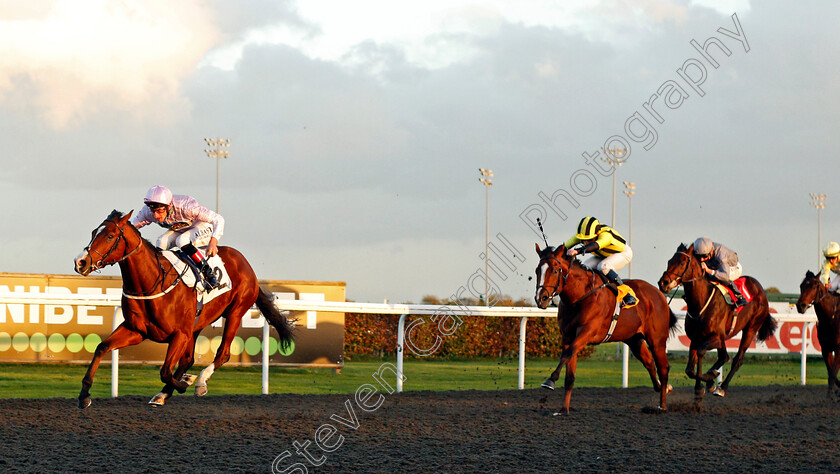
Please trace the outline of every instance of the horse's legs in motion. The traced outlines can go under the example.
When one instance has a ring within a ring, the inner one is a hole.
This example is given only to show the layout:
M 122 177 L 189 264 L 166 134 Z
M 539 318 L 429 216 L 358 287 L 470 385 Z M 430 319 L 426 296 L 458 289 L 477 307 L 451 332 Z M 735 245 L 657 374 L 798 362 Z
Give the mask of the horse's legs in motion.
M 586 345 L 586 341 L 591 340 L 593 334 L 596 329 L 592 328 L 587 328 L 577 334 L 570 344 L 564 345 L 564 349 L 557 367 L 541 386 L 545 388 L 554 389 L 554 384 L 559 378 L 560 371 L 565 364 L 566 368 L 565 389 L 564 402 L 564 407 L 561 413 L 569 413 L 571 393 L 573 387 L 575 376 L 575 370 L 577 359 L 577 355 L 582 348 Z
M 185 351 L 178 363 L 178 367 L 173 376 L 173 379 L 182 381 L 188 386 L 192 384 L 196 377 L 194 376 L 185 375 L 186 371 L 194 364 L 194 348 L 195 342 L 198 332 L 193 334 L 193 342 L 190 350 Z M 165 401 L 172 396 L 175 389 L 173 384 L 169 383 L 164 386 L 162 390 L 149 401 L 150 405 L 160 406 L 164 405 Z
M 828 397 L 832 399 L 834 387 L 837 382 L 837 374 L 838 364 L 837 366 L 833 350 L 829 349 L 824 344 L 821 349 L 822 356 L 827 369 L 828 383 Z
M 729 372 L 719 387 L 715 390 L 714 394 L 723 397 L 735 372 L 739 369 L 743 362 L 743 358 L 746 351 L 756 338 L 758 328 L 752 328 L 750 325 L 742 331 L 742 336 L 737 353 L 734 357 Z
M 561 357 L 558 363 L 557 367 L 550 375 L 541 385 L 541 387 L 553 390 L 555 389 L 555 382 L 559 380 L 559 376 L 560 372 L 564 366 L 568 362 L 568 358 L 567 354 L 571 354 L 570 350 L 570 345 L 563 341 L 562 346 Z
M 170 340 L 164 361 L 160 371 L 161 381 L 166 385 L 171 385 L 180 393 L 185 393 L 188 384 L 181 380 L 174 377 L 173 368 L 178 360 L 182 359 L 186 351 L 193 348 L 190 344 L 193 342 L 190 335 L 179 332 L 175 332 Z
M 214 372 L 228 361 L 230 357 L 230 346 L 240 326 L 241 320 L 248 308 L 224 311 L 223 315 L 226 319 L 221 343 L 212 364 L 208 365 L 199 375 L 195 382 L 195 396 L 203 396 L 208 393 L 207 382 Z
M 112 350 L 118 349 L 137 344 L 143 341 L 143 336 L 120 325 L 114 331 L 109 337 L 98 345 L 95 351 L 94 356 L 82 381 L 82 388 L 78 397 L 80 410 L 87 407 L 91 404 L 90 394 L 89 391 L 92 385 L 95 374 L 103 356 Z
M 701 378 L 706 381 L 706 389 L 715 395 L 723 397 L 725 393 L 725 389 L 723 389 L 719 386 L 715 386 L 717 378 L 720 374 L 720 370 L 726 362 L 728 362 L 730 358 L 725 346 L 725 341 L 721 341 L 721 347 L 717 349 L 718 357 L 713 365 Z M 731 376 L 732 372 L 732 366 L 728 375 Z
M 699 402 L 702 400 L 705 394 L 705 389 L 703 386 L 703 379 L 698 375 L 702 370 L 702 360 L 705 354 L 705 349 L 698 348 L 696 344 L 692 343 L 690 347 L 686 373 L 688 377 L 695 380 L 695 401 Z
M 659 392 L 661 389 L 661 383 L 657 374 L 652 354 L 649 349 L 644 343 L 644 339 L 641 334 L 637 334 L 625 341 L 633 354 L 643 365 L 647 369 L 655 391 Z
M 636 358 L 639 359 L 648 371 L 655 391 L 660 393 L 660 403 L 659 407 L 662 411 L 667 409 L 666 399 L 668 394 L 674 389 L 668 383 L 668 379 L 670 366 L 667 360 L 667 355 L 664 344 L 660 347 L 654 349 L 655 353 L 652 353 L 641 334 L 638 334 L 626 342 Z
M 575 352 L 568 361 L 566 365 L 566 373 L 564 383 L 564 404 L 561 413 L 570 414 L 570 404 L 571 396 L 575 379 L 575 375 L 577 359 L 577 353 Z

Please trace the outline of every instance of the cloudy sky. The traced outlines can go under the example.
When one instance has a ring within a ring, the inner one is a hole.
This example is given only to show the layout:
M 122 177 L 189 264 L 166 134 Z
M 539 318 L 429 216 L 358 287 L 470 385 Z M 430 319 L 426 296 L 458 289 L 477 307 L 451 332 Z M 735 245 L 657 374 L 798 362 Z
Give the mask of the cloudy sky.
M 0 271 L 72 274 L 72 261 L 110 210 L 138 210 L 149 186 L 162 183 L 215 209 L 217 163 L 205 155 L 204 137 L 231 139 L 230 158 L 221 162 L 220 210 L 228 223 L 221 243 L 239 248 L 263 279 L 346 281 L 349 300 L 417 302 L 425 295 L 468 296 L 483 287 L 486 194 L 477 168 L 490 168 L 496 173 L 489 194 L 492 280 L 501 292 L 517 298 L 533 296 L 534 242 L 543 242 L 531 223 L 540 216 L 551 244 L 564 242 L 584 214 L 611 222 L 613 168 L 594 157 L 603 146 L 627 146 L 631 151 L 617 171 L 616 228 L 630 237 L 629 204 L 622 181 L 635 182 L 632 210 L 633 276 L 656 282 L 677 245 L 705 234 L 739 252 L 746 273 L 786 292 L 795 292 L 806 269 L 817 267 L 817 210 L 809 205 L 811 191 L 828 195 L 822 215 L 822 241 L 840 240 L 840 194 L 836 194 L 840 120 L 837 79 L 840 75 L 840 6 L 836 2 L 447 0 L 410 3 L 381 0 L 325 1 L 6 0 L 0 4 L 0 118 L 4 141 L 0 183 Z M 150 225 L 142 233 L 153 241 L 162 230 Z

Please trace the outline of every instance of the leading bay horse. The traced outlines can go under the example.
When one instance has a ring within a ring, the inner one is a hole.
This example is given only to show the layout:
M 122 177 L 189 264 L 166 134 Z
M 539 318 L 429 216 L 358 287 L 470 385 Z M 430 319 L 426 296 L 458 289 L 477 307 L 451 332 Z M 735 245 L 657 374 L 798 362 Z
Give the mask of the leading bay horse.
M 808 271 L 800 286 L 800 296 L 796 304 L 797 309 L 800 314 L 805 312 L 809 306 L 813 305 L 817 316 L 817 334 L 828 375 L 828 397 L 832 398 L 834 386 L 840 386 L 837 376 L 840 365 L 840 295 L 829 291 L 820 281 L 818 275 Z
M 720 368 L 730 359 L 724 342 L 740 332 L 741 336 L 738 350 L 731 364 L 730 370 L 723 382 L 712 390 L 713 394 L 723 397 L 734 375 L 742 364 L 745 352 L 756 339 L 764 341 L 775 333 L 777 323 L 770 313 L 767 297 L 760 283 L 752 277 L 746 276 L 746 289 L 754 298 L 737 313 L 734 307 L 727 303 L 724 296 L 707 277 L 698 259 L 693 255 L 694 245 L 680 244 L 676 252 L 668 262 L 667 268 L 658 282 L 659 288 L 665 294 L 682 284 L 687 310 L 685 321 L 685 332 L 690 341 L 689 356 L 686 371 L 688 377 L 695 380 L 695 399 L 698 403 L 703 399 L 705 392 L 713 387 Z M 717 349 L 718 359 L 706 373 L 702 373 L 702 359 L 708 349 Z
M 616 295 L 602 278 L 594 272 L 585 268 L 576 258 L 566 256 L 566 248 L 562 245 L 556 249 L 552 247 L 541 249 L 536 244 L 536 251 L 540 258 L 536 271 L 537 283 L 535 301 L 541 309 L 546 309 L 554 296 L 559 295 L 562 303 L 558 309 L 558 323 L 562 336 L 562 352 L 559 364 L 542 386 L 553 390 L 562 368 L 566 367 L 564 403 L 561 413 L 569 413 L 578 353 L 587 345 L 608 342 L 624 342 L 648 371 L 655 391 L 660 393 L 659 410 L 667 410 L 666 398 L 672 387 L 668 384 L 669 368 L 666 351 L 666 342 L 677 321 L 676 317 L 671 311 L 663 294 L 650 284 L 641 280 L 624 280 L 634 291 L 639 301 L 634 307 L 621 309 L 618 320 L 613 328 L 612 323 L 616 305 Z
M 220 246 L 219 252 L 231 280 L 231 289 L 206 303 L 198 316 L 196 291 L 182 283 L 178 272 L 164 255 L 142 236 L 130 222 L 131 212 L 125 215 L 115 210 L 92 232 L 91 241 L 75 260 L 75 271 L 83 276 L 108 265 L 118 264 L 122 275 L 123 287 L 121 304 L 124 321 L 96 349 L 92 360 L 82 382 L 82 388 L 78 398 L 80 409 L 91 405 L 90 391 L 96 371 L 103 356 L 110 351 L 137 344 L 146 339 L 169 344 L 159 376 L 165 387 L 148 403 L 161 406 L 174 390 L 184 393 L 193 379 L 184 375 L 194 362 L 194 344 L 200 331 L 221 317 L 225 318 L 222 341 L 213 363 L 203 370 L 196 381 L 196 395 L 206 395 L 208 380 L 213 372 L 229 360 L 231 344 L 247 311 L 255 304 L 279 334 L 281 349 L 287 349 L 293 340 L 293 326 L 273 304 L 273 295 L 260 287 L 253 269 L 240 252 L 230 247 Z

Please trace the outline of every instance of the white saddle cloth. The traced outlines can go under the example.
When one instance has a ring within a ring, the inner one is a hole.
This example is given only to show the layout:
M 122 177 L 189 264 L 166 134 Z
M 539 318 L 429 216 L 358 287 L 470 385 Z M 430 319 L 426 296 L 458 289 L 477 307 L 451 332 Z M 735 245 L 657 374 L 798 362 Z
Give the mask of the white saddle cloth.
M 227 272 L 222 259 L 218 255 L 207 258 L 208 265 L 211 267 L 218 277 L 219 285 L 211 291 L 207 292 L 202 285 L 196 285 L 197 281 L 192 269 L 173 252 L 165 249 L 162 253 L 170 262 L 182 276 L 183 283 L 192 288 L 196 288 L 197 299 L 203 303 L 207 303 L 216 297 L 229 291 L 232 289 L 232 282 Z

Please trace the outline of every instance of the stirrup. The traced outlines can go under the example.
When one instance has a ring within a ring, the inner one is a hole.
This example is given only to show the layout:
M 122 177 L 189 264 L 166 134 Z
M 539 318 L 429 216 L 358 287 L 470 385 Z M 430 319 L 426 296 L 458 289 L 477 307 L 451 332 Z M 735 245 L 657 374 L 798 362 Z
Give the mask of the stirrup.
M 622 308 L 627 307 L 631 307 L 637 304 L 638 300 L 633 295 L 628 293 L 622 300 L 621 305 Z
M 219 286 L 219 282 L 212 268 L 205 262 L 202 268 L 201 273 L 205 283 L 206 283 L 205 287 L 208 291 L 216 288 Z

